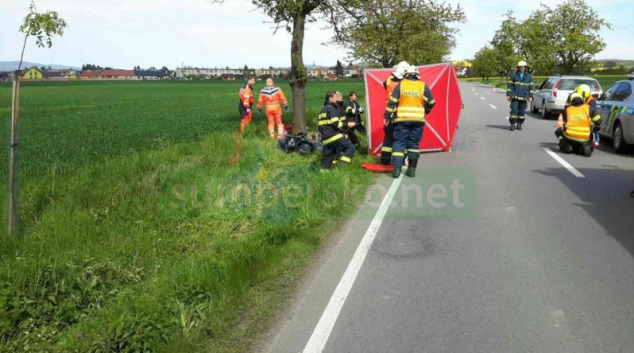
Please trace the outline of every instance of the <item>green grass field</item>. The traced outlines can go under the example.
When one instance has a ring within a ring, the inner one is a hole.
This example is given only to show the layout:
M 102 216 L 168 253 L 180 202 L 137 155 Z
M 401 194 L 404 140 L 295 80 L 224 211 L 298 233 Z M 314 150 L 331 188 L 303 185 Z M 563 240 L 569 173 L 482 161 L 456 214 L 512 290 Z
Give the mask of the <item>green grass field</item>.
M 0 352 L 245 352 L 292 287 L 311 254 L 336 226 L 350 215 L 350 202 L 342 197 L 347 184 L 371 185 L 374 176 L 358 167 L 369 158 L 359 153 L 349 171 L 320 174 L 310 168 L 319 160 L 319 154 L 307 157 L 283 154 L 268 138 L 264 116 L 255 115 L 242 140 L 232 134 L 239 124 L 237 112 L 239 83 L 175 82 L 104 83 L 24 83 L 21 90 L 20 141 L 20 238 L 8 239 L 4 215 L 0 221 Z M 207 196 L 216 200 L 227 192 L 215 187 L 240 181 L 260 189 L 298 185 L 292 206 L 272 202 L 275 193 L 258 192 L 259 203 L 237 193 L 227 207 L 198 207 Z M 307 98 L 310 131 L 316 129 L 316 118 L 326 90 L 357 91 L 363 101 L 363 83 L 308 83 Z M 1 184 L 0 199 L 6 200 L 8 133 L 2 134 Z M 5 83 L 0 86 L 0 115 L 9 127 L 11 87 Z M 183 185 L 184 207 L 173 210 L 173 192 Z M 6 216 L 6 201 L 1 201 L 0 211 Z M 290 86 L 282 85 L 290 99 Z M 242 158 L 234 158 L 243 149 Z M 213 186 L 204 193 L 204 185 Z

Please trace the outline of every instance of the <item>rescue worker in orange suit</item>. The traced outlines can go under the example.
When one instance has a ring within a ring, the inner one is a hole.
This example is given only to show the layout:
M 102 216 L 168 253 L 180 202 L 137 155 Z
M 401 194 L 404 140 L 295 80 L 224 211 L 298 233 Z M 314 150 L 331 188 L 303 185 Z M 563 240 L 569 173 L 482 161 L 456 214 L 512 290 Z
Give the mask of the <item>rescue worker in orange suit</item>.
M 367 132 L 363 124 L 361 116 L 364 112 L 364 108 L 360 106 L 357 100 L 357 95 L 354 91 L 349 93 L 349 100 L 345 102 L 344 106 L 345 110 L 345 118 L 344 127 L 348 127 L 348 134 L 350 142 L 354 144 L 356 148 L 360 148 L 360 143 L 355 131 L 357 131 L 364 136 L 366 136 Z
M 555 133 L 559 140 L 559 145 L 561 153 L 569 153 L 578 152 L 590 158 L 594 148 L 592 132 L 596 132 L 600 130 L 601 126 L 601 116 L 597 112 L 595 107 L 585 103 L 583 97 L 577 93 L 572 93 L 570 100 L 571 103 L 563 112 L 564 127 L 556 130 Z
M 386 127 L 391 121 L 394 125 L 394 142 L 392 156 L 392 163 L 394 167 L 393 175 L 394 179 L 400 177 L 405 157 L 405 152 L 407 149 L 408 165 L 406 175 L 414 178 L 420 153 L 419 146 L 422 139 L 425 122 L 425 115 L 429 113 L 435 105 L 435 101 L 428 86 L 420 80 L 418 69 L 414 66 L 410 66 L 405 72 L 403 80 L 395 87 L 384 113 L 384 118 Z
M 323 147 L 321 165 L 322 171 L 327 171 L 334 165 L 340 168 L 350 163 L 354 155 L 355 149 L 353 144 L 345 138 L 342 132 L 343 123 L 340 111 L 337 106 L 337 97 L 335 92 L 329 91 L 326 95 L 326 99 L 323 107 L 320 113 L 318 121 L 318 128 L 322 138 L 322 143 Z M 342 155 L 338 158 L 341 153 Z
M 274 86 L 274 81 L 270 78 L 266 80 L 266 86 L 261 91 L 259 97 L 257 107 L 259 115 L 262 113 L 262 107 L 265 106 L 265 112 L 267 120 L 268 129 L 271 139 L 275 139 L 275 125 L 277 125 L 277 138 L 281 137 L 285 135 L 284 125 L 282 119 L 283 115 L 280 104 L 284 105 L 286 112 L 289 112 L 289 104 L 281 88 Z
M 252 114 L 251 108 L 254 102 L 253 90 L 253 86 L 255 83 L 255 77 L 250 77 L 247 82 L 240 88 L 239 95 L 240 100 L 239 107 L 239 111 L 241 118 L 240 127 L 240 131 L 244 132 L 246 126 L 251 122 Z
M 392 157 L 394 138 L 393 140 L 394 125 L 390 122 L 389 124 L 384 126 L 384 139 L 381 150 L 380 163 L 386 165 L 390 165 Z M 394 70 L 391 75 L 383 84 L 386 91 L 386 104 L 388 103 L 392 93 L 397 85 L 400 83 L 403 78 L 403 73 L 406 67 L 410 65 L 403 61 L 394 67 Z

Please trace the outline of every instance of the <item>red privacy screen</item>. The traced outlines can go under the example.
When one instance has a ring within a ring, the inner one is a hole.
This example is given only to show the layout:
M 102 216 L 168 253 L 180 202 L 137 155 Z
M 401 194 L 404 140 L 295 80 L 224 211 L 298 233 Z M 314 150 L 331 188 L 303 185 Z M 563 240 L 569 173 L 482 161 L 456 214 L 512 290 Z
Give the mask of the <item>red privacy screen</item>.
M 462 101 L 454 66 L 450 63 L 432 64 L 418 67 L 420 78 L 431 90 L 433 96 L 436 101 L 436 105 L 430 114 L 426 115 L 426 122 L 423 137 L 420 146 L 421 152 L 438 151 L 449 151 L 454 137 L 462 107 Z M 366 93 L 366 104 L 368 108 L 368 126 L 369 134 L 368 138 L 369 154 L 373 156 L 380 155 L 384 134 L 383 128 L 384 124 L 383 117 L 386 105 L 386 95 L 383 83 L 392 73 L 394 69 L 365 69 L 364 74 Z

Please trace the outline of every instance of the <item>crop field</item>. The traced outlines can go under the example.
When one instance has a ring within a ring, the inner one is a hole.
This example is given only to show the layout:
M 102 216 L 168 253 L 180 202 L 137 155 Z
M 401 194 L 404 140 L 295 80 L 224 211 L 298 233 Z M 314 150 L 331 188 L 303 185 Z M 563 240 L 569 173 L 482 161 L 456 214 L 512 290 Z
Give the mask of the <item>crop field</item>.
M 264 116 L 256 113 L 243 138 L 233 134 L 240 124 L 237 112 L 239 83 L 188 82 L 129 82 L 25 83 L 21 84 L 20 119 L 20 236 L 12 239 L 6 236 L 6 217 L 0 218 L 0 352 L 245 352 L 266 325 L 266 318 L 279 306 L 292 287 L 312 253 L 336 226 L 347 218 L 353 201 L 344 199 L 346 185 L 370 186 L 374 176 L 358 167 L 369 158 L 360 150 L 349 170 L 320 174 L 313 168 L 321 155 L 304 156 L 283 153 L 268 137 Z M 214 186 L 240 179 L 259 187 L 298 185 L 312 187 L 313 193 L 299 193 L 292 208 L 274 208 L 269 197 L 259 195 L 261 203 L 239 198 L 233 208 L 196 208 L 202 193 L 194 192 L 194 186 L 213 185 L 210 195 L 217 198 L 223 191 Z M 316 131 L 316 118 L 327 90 L 357 91 L 362 104 L 365 94 L 362 82 L 310 82 L 307 88 L 309 131 Z M 7 132 L 0 135 L 2 184 L 0 210 L 6 216 L 6 190 L 8 149 Z M 0 115 L 8 128 L 10 119 L 11 86 L 0 83 Z M 184 209 L 170 210 L 172 192 L 182 185 L 188 194 Z M 290 86 L 280 83 L 287 96 L 291 98 Z M 286 123 L 291 123 L 291 113 L 286 113 Z M 264 85 L 258 82 L 256 92 Z

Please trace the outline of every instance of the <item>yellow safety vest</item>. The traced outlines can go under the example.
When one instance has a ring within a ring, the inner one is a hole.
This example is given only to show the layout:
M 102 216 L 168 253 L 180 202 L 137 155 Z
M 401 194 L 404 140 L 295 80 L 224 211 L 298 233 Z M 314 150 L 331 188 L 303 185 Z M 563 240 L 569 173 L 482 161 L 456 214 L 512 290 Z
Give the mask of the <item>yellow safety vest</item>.
M 580 106 L 570 106 L 566 108 L 567 118 L 566 126 L 564 130 L 564 134 L 567 138 L 581 142 L 587 141 L 591 135 L 591 127 L 592 123 L 590 119 L 590 107 L 587 103 Z
M 397 116 L 394 121 L 395 123 L 405 121 L 425 121 L 424 95 L 425 89 L 425 84 L 421 81 L 413 81 L 405 79 L 400 82 L 400 95 L 398 107 Z

